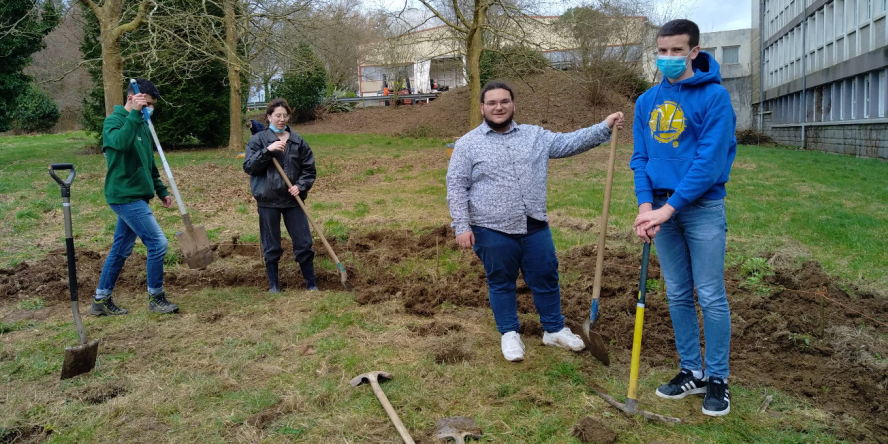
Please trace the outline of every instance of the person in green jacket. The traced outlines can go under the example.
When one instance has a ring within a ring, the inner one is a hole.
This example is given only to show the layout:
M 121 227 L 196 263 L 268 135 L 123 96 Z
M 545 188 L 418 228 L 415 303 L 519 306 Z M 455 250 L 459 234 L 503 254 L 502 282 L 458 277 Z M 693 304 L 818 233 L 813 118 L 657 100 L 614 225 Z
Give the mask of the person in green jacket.
M 132 252 L 137 237 L 141 239 L 147 250 L 147 268 L 148 310 L 157 313 L 173 313 L 179 310 L 178 306 L 169 302 L 163 289 L 164 258 L 168 247 L 168 240 L 159 226 L 148 203 L 155 195 L 162 200 L 162 206 L 169 209 L 174 201 L 160 178 L 154 158 L 151 134 L 142 113 L 144 107 L 150 115 L 160 94 L 155 85 L 146 79 L 137 79 L 140 94 L 136 94 L 132 87 L 128 87 L 125 106 L 115 105 L 113 113 L 104 120 L 102 149 L 107 161 L 107 170 L 104 190 L 107 203 L 118 216 L 112 247 L 104 264 L 96 293 L 88 313 L 98 316 L 127 314 L 128 310 L 118 307 L 113 301 L 111 295 L 126 260 Z

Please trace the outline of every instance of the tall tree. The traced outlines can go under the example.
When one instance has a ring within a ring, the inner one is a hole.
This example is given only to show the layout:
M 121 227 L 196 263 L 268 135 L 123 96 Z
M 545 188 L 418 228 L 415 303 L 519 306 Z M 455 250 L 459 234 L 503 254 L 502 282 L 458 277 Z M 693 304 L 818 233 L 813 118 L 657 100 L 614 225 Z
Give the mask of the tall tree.
M 23 70 L 31 61 L 31 55 L 45 47 L 44 38 L 59 22 L 59 14 L 52 1 L 45 1 L 41 4 L 32 0 L 3 0 L 0 4 L 0 132 L 9 130 L 11 123 L 11 112 L 19 96 L 30 89 L 30 77 L 24 74 Z
M 154 118 L 158 135 L 166 145 L 191 145 L 196 144 L 214 146 L 224 145 L 228 140 L 229 94 L 227 68 L 219 59 L 207 59 L 200 53 L 188 46 L 155 45 L 157 34 L 151 14 L 161 14 L 169 9 L 150 12 L 138 30 L 127 34 L 121 41 L 121 54 L 124 78 L 140 77 L 148 78 L 158 86 L 162 95 L 158 106 L 160 111 Z M 84 127 L 100 135 L 102 122 L 105 116 L 101 69 L 97 63 L 87 65 L 95 86 L 88 99 L 84 100 Z M 87 59 L 98 57 L 100 52 L 98 20 L 88 9 L 85 13 L 86 22 L 82 52 Z M 175 7 L 179 10 L 190 10 L 193 17 L 198 17 L 202 14 L 211 14 L 221 18 L 223 11 L 217 8 L 203 8 L 201 0 L 163 0 L 167 8 Z M 182 32 L 188 25 L 186 21 L 167 20 L 163 23 L 172 32 Z M 121 82 L 120 91 L 125 86 Z
M 98 20 L 100 32 L 99 39 L 101 46 L 102 70 L 102 78 L 104 97 L 105 112 L 108 116 L 113 110 L 114 105 L 123 103 L 123 60 L 121 50 L 121 37 L 126 33 L 133 32 L 143 23 L 150 0 L 138 0 L 138 4 L 134 14 L 131 12 L 136 1 L 132 0 L 78 0 L 90 9 Z M 121 22 L 126 18 L 131 16 L 128 22 Z

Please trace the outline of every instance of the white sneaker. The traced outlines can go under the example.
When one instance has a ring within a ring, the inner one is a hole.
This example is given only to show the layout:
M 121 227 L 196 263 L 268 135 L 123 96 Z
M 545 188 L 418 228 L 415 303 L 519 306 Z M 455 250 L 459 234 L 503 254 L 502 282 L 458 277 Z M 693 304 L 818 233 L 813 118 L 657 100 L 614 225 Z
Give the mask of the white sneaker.
M 542 341 L 544 345 L 553 346 L 569 349 L 573 351 L 580 351 L 584 349 L 585 345 L 580 336 L 573 333 L 568 327 L 564 327 L 563 329 L 555 333 L 544 332 Z
M 518 333 L 513 331 L 502 334 L 501 343 L 501 349 L 506 360 L 514 362 L 522 361 L 524 358 L 525 347 Z

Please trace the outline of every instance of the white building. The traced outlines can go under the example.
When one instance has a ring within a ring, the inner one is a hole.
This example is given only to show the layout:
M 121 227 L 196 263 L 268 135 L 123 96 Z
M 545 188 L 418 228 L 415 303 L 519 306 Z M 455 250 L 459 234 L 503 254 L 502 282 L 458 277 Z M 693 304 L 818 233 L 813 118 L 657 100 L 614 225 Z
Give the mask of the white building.
M 701 50 L 706 52 L 713 56 L 720 65 L 721 83 L 730 93 L 731 101 L 737 116 L 737 129 L 747 129 L 753 126 L 751 101 L 752 97 L 752 62 L 751 58 L 752 50 L 752 28 L 727 31 L 701 33 L 700 40 Z
M 753 46 L 759 46 L 753 53 L 753 64 L 760 71 L 754 74 L 756 126 L 779 142 L 818 150 L 871 157 L 888 158 L 888 53 L 887 0 L 757 0 L 752 3 Z

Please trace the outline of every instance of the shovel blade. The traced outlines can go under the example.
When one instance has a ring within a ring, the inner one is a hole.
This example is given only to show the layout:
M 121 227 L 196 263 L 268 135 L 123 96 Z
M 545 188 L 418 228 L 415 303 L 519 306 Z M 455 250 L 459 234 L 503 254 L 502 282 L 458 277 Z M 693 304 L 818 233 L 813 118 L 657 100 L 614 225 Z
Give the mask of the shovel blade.
M 460 416 L 450 417 L 438 421 L 436 425 L 437 431 L 437 439 L 441 440 L 448 438 L 453 438 L 456 443 L 465 443 L 464 438 L 469 437 L 479 439 L 483 436 L 481 429 L 472 418 Z
M 175 233 L 185 261 L 189 268 L 194 269 L 198 269 L 203 268 L 213 262 L 214 258 L 213 251 L 204 226 L 198 225 L 193 226 L 188 225 L 185 231 Z
M 91 371 L 95 366 L 99 342 L 97 338 L 85 344 L 71 347 L 67 347 L 65 350 L 63 365 L 60 379 L 68 379 Z
M 584 342 L 587 350 L 599 361 L 605 366 L 609 366 L 609 356 L 603 339 L 599 333 L 591 331 L 591 330 L 595 323 L 588 317 L 585 321 L 580 335 Z

